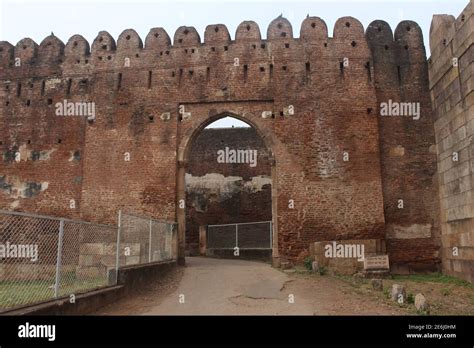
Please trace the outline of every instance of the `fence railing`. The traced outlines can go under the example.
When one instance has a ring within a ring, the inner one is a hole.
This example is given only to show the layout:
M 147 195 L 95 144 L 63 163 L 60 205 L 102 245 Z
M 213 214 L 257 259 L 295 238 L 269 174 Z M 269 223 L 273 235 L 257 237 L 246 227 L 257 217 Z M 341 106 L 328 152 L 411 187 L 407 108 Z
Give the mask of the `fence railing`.
M 177 241 L 176 234 L 178 225 L 174 222 L 163 221 L 140 216 L 133 214 L 119 212 L 119 234 L 120 248 L 117 260 L 118 267 L 122 266 L 161 261 L 172 260 L 176 259 L 177 253 Z
M 272 249 L 272 221 L 264 221 L 262 222 L 236 223 L 232 224 L 208 225 L 207 228 L 207 243 L 206 247 L 209 249 L 233 249 L 237 247 L 242 250 L 249 249 L 255 250 L 260 249 Z
M 97 224 L 81 221 L 24 213 L 0 210 L 0 311 L 62 297 L 68 297 L 84 292 L 116 284 L 118 268 L 127 265 L 175 259 L 177 247 L 176 234 L 176 224 L 127 214 L 120 214 L 119 226 Z

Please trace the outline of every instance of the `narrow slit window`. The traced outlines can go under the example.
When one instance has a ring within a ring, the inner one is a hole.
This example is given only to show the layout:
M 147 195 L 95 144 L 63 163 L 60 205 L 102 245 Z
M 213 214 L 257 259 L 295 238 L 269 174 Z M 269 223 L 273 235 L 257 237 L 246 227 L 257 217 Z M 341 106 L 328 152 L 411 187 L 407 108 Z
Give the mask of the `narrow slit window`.
M 147 86 L 148 84 L 148 89 L 151 89 L 152 85 L 152 71 L 148 71 L 148 81 Z
M 122 73 L 118 73 L 117 88 L 117 90 L 120 90 L 122 86 Z
M 66 94 L 69 96 L 71 92 L 72 80 L 73 79 L 68 79 L 67 84 L 67 89 Z
M 368 80 L 370 83 L 372 80 L 371 71 L 371 67 L 370 62 L 367 62 L 365 66 L 367 70 Z

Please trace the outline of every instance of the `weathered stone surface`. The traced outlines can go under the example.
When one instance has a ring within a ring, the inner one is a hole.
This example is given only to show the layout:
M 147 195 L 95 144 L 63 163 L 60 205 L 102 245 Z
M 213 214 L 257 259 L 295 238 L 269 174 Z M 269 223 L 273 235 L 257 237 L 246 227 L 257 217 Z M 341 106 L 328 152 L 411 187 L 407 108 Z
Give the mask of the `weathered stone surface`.
M 312 272 L 316 272 L 315 273 L 319 272 L 319 263 L 317 261 L 313 261 L 312 264 Z
M 394 284 L 392 286 L 391 295 L 391 299 L 400 303 L 404 303 L 406 300 L 406 291 L 404 285 Z
M 388 255 L 381 255 L 377 256 L 367 256 L 364 260 L 364 271 L 383 270 L 388 270 L 390 269 L 389 264 L 389 259 Z
M 455 20 L 453 16 L 443 15 L 438 15 L 433 18 L 430 35 L 430 44 L 432 51 L 429 73 L 431 93 L 436 114 L 435 128 L 438 152 L 438 168 L 440 175 L 440 211 L 441 239 L 443 246 L 442 260 L 443 272 L 469 280 L 474 282 L 474 256 L 466 251 L 453 257 L 452 249 L 466 250 L 472 246 L 468 242 L 474 235 L 472 227 L 474 220 L 474 185 L 472 140 L 474 135 L 474 128 L 471 123 L 473 112 L 471 108 L 473 93 L 472 72 L 474 68 L 473 55 L 474 25 L 473 2 L 469 1 L 468 5 Z M 452 160 L 455 153 L 458 160 Z M 470 238 L 465 237 L 470 234 Z
M 418 311 L 422 311 L 424 312 L 428 310 L 429 308 L 429 306 L 427 302 L 425 297 L 420 293 L 415 296 L 415 306 Z

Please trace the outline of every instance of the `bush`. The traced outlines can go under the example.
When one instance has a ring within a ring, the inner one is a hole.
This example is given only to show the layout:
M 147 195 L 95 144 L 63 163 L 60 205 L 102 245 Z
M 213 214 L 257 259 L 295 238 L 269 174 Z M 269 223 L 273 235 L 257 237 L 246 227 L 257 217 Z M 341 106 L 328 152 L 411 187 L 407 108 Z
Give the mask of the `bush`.
M 306 257 L 304 260 L 304 264 L 305 268 L 311 271 L 312 269 L 313 258 L 311 257 Z
M 327 272 L 327 268 L 323 266 L 320 266 L 318 272 L 319 270 L 319 274 L 322 276 L 326 274 Z

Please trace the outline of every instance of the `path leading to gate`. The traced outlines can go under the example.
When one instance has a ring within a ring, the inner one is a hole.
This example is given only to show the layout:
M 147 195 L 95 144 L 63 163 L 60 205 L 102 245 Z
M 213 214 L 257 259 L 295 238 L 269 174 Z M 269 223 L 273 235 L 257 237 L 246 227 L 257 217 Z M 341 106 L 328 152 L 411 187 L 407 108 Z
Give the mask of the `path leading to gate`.
M 358 294 L 351 285 L 337 278 L 326 276 L 288 274 L 261 262 L 194 257 L 186 259 L 186 267 L 179 270 L 177 275 L 171 276 L 163 284 L 109 306 L 96 314 L 104 314 L 182 315 L 250 315 L 254 314 L 271 315 L 320 315 L 403 314 L 400 309 L 394 308 L 378 298 Z

